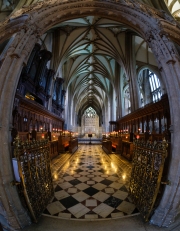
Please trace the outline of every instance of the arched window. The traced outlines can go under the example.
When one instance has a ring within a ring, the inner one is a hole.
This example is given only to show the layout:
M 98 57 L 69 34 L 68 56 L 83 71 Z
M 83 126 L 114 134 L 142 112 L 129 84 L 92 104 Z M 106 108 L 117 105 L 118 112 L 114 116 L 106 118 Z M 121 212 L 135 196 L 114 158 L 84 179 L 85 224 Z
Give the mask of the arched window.
M 143 84 L 144 80 L 144 77 L 143 79 L 144 73 L 144 71 L 141 71 L 138 77 L 138 82 L 140 95 L 141 105 L 141 107 L 143 107 L 145 102 L 144 101 L 144 91 L 143 87 L 145 86 L 143 86 L 144 82 Z
M 156 74 L 149 70 L 150 69 L 146 69 L 148 68 L 144 69 L 139 73 L 138 78 L 139 91 L 141 103 L 141 107 L 142 107 L 147 104 L 152 102 L 156 102 L 161 99 L 162 94 L 161 91 L 161 87 L 159 79 Z
M 140 96 L 141 104 L 142 108 L 144 105 L 144 98 L 142 92 L 140 92 Z
M 97 135 L 99 131 L 99 117 L 96 112 L 92 107 L 90 107 L 86 109 L 84 113 L 84 133 L 86 134 L 88 133 L 95 134 Z
M 151 92 L 153 98 L 153 102 L 155 102 L 161 99 L 161 94 L 162 96 L 160 82 L 158 78 L 153 72 L 149 71 L 149 80 L 150 84 Z
M 86 109 L 85 113 L 85 117 L 88 118 L 95 118 L 96 112 L 92 107 L 90 107 Z
M 131 106 L 130 97 L 129 86 L 126 86 L 125 90 L 124 91 L 124 109 L 125 115 L 130 113 L 131 111 Z

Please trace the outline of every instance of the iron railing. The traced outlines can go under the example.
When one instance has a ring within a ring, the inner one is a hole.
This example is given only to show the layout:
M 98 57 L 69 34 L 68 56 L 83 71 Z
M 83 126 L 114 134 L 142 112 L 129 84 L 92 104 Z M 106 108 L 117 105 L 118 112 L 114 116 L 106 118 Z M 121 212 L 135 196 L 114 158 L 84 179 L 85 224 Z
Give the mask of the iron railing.
M 17 160 L 20 179 L 20 182 L 27 205 L 34 221 L 36 222 L 41 215 L 44 210 L 47 206 L 54 193 L 50 165 L 50 149 L 48 139 L 44 139 L 39 141 L 35 141 L 28 142 L 30 141 L 23 142 L 17 137 L 14 142 L 14 155 Z

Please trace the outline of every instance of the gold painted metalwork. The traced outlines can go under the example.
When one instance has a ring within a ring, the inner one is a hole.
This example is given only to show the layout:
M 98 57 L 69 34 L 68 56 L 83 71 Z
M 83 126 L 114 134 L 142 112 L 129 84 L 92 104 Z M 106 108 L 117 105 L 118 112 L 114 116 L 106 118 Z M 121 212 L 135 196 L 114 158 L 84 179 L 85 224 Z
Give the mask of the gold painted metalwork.
M 31 214 L 34 221 L 36 222 L 48 204 L 54 193 L 50 165 L 50 149 L 48 139 L 44 139 L 39 141 L 33 141 L 29 142 L 29 141 L 24 142 L 20 141 L 19 137 L 17 137 L 14 143 L 14 154 L 18 162 L 18 168 L 24 195 L 26 202 Z
M 162 176 L 165 159 L 167 156 L 167 148 L 168 144 L 164 139 L 161 143 L 153 142 L 155 143 L 140 141 L 142 140 L 136 140 L 134 143 L 134 153 L 132 165 L 132 169 L 130 182 L 129 195 L 139 211 L 143 216 L 146 222 L 152 214 L 153 208 L 158 194 Z

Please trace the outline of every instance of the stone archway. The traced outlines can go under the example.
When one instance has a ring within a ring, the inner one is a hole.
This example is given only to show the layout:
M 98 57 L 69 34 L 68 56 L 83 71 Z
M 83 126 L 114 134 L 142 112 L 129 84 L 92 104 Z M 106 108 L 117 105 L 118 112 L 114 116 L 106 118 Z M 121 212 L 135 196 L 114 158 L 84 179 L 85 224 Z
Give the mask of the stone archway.
M 35 5 L 19 10 L 0 26 L 0 42 L 16 33 L 13 41 L 6 53 L 1 66 L 1 72 L 0 81 L 4 84 L 0 86 L 0 144 L 1 148 L 0 159 L 0 188 L 3 193 L 0 203 L 1 213 L 6 220 L 9 228 L 19 229 L 31 223 L 21 204 L 16 188 L 9 183 L 13 181 L 13 177 L 10 154 L 10 144 L 11 114 L 15 92 L 21 70 L 23 66 L 26 62 L 33 47 L 43 33 L 57 23 L 81 16 L 93 15 L 97 15 L 118 21 L 127 25 L 138 32 L 147 42 L 151 48 L 157 60 L 160 71 L 162 72 L 167 90 L 170 103 L 171 122 L 172 142 L 172 159 L 170 164 L 169 179 L 171 182 L 171 186 L 167 186 L 160 204 L 151 220 L 153 224 L 161 226 L 168 226 L 174 219 L 176 215 L 180 201 L 180 192 L 179 188 L 180 180 L 180 167 L 179 148 L 180 150 L 179 138 L 180 124 L 178 123 L 180 111 L 180 103 L 178 99 L 180 98 L 179 85 L 180 73 L 179 75 L 180 64 L 178 55 L 174 46 L 169 39 L 166 33 L 171 31 L 171 36 L 177 39 L 179 30 L 176 26 L 175 22 L 165 14 L 161 13 L 142 4 L 127 0 L 111 1 L 103 2 L 99 0 L 95 1 L 73 1 L 69 2 L 57 0 L 51 0 L 44 2 L 40 2 Z

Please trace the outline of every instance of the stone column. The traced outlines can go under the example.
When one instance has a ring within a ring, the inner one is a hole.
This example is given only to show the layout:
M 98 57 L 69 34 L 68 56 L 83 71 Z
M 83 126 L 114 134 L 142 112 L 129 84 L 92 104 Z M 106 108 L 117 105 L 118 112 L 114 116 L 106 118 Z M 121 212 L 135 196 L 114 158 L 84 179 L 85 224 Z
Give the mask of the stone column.
M 114 93 L 113 88 L 111 83 L 110 85 L 110 103 L 109 101 L 110 105 L 110 120 L 113 121 L 115 120 L 114 115 L 114 107 L 115 109 L 114 100 L 115 102 L 114 97 Z
M 1 99 L 0 110 L 0 144 L 1 148 L 0 161 L 0 190 L 1 194 L 0 203 L 0 208 L 1 214 L 4 219 L 1 219 L 2 225 L 9 230 L 19 230 L 24 227 L 30 224 L 31 221 L 26 211 L 22 205 L 18 191 L 16 185 L 13 185 L 14 177 L 12 166 L 12 161 L 10 151 L 11 134 L 12 124 L 11 125 L 12 117 L 13 99 L 15 91 L 24 62 L 28 57 L 32 48 L 37 40 L 37 35 L 35 31 L 32 31 L 30 26 L 29 29 L 25 30 L 23 29 L 16 34 L 14 39 L 12 43 L 7 52 L 1 67 L 1 74 L 0 78 L 3 83 L 1 87 L 0 94 Z
M 115 118 L 116 120 L 120 119 L 121 116 L 122 118 L 122 103 L 121 105 L 122 98 L 120 84 L 121 86 L 120 80 L 121 82 L 121 76 L 122 70 L 120 65 L 118 65 L 120 64 L 116 62 L 115 67 L 115 74 L 116 76 L 115 81 L 116 97 L 116 118 Z
M 126 70 L 127 76 L 129 80 L 129 85 L 131 104 L 131 112 L 135 111 L 136 110 L 140 107 L 140 99 L 137 81 L 136 69 L 135 56 L 135 52 L 134 54 L 135 49 L 134 46 L 135 46 L 134 42 L 133 35 L 130 31 L 129 33 L 126 33 L 126 38 L 125 43 L 126 41 Z
M 165 35 L 160 35 L 156 34 L 156 40 L 152 37 L 149 38 L 149 45 L 151 46 L 154 53 L 157 58 L 160 67 L 162 67 L 162 74 L 167 90 L 168 94 L 169 102 L 171 102 L 170 108 L 171 120 L 171 144 L 172 156 L 170 160 L 169 166 L 168 179 L 171 183 L 170 185 L 166 185 L 164 191 L 163 196 L 158 207 L 151 218 L 150 222 L 158 226 L 168 227 L 172 223 L 174 222 L 176 216 L 179 211 L 180 195 L 180 161 L 179 154 L 180 142 L 179 144 L 180 136 L 180 125 L 179 120 L 180 108 L 180 104 L 179 97 L 180 99 L 179 82 L 180 76 L 179 71 L 180 67 L 179 58 L 175 48 Z M 171 76 L 171 78 L 168 77 Z

